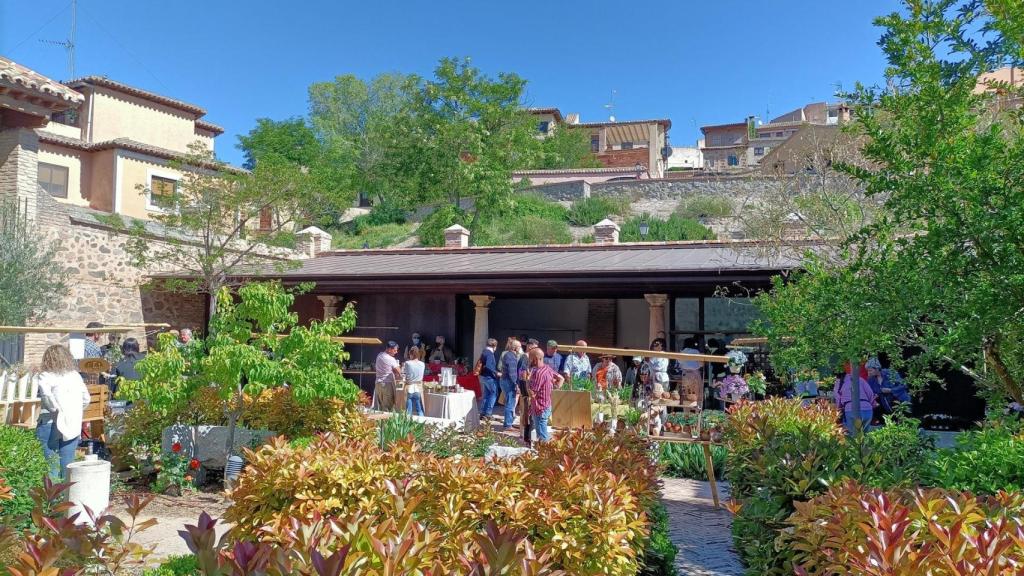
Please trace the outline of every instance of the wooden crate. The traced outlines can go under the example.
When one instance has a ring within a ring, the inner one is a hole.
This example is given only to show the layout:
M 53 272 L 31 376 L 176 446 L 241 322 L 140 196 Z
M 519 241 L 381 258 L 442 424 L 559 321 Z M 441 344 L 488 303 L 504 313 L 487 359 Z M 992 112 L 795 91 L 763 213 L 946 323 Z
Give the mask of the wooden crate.
M 549 425 L 556 428 L 578 428 L 591 429 L 593 420 L 591 410 L 591 396 L 589 391 L 553 390 L 551 394 L 552 398 L 552 414 Z

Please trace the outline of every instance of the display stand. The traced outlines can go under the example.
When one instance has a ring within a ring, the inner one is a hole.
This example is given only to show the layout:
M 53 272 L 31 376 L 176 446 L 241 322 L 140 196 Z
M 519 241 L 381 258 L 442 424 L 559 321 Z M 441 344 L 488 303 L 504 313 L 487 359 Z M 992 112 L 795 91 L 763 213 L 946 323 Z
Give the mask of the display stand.
M 550 426 L 556 428 L 575 428 L 592 429 L 593 421 L 591 403 L 591 395 L 589 391 L 558 390 L 551 390 L 552 411 Z
M 697 444 L 701 445 L 704 455 L 706 471 L 712 495 L 714 506 L 720 508 L 720 502 L 714 470 L 711 450 L 711 446 L 719 444 L 711 441 L 690 438 L 680 435 L 667 433 L 665 436 L 652 436 L 653 441 L 683 444 Z

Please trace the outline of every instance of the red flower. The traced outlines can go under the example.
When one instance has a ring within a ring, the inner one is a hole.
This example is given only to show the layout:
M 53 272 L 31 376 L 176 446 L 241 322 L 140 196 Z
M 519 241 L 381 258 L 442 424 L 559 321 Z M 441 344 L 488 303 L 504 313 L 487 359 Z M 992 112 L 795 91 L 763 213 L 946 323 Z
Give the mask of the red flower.
M 171 451 L 176 454 L 181 452 L 182 448 L 181 444 L 177 442 L 176 442 L 172 444 Z
M 198 470 L 200 467 L 200 463 L 197 459 L 193 458 L 189 463 L 189 467 L 194 470 Z

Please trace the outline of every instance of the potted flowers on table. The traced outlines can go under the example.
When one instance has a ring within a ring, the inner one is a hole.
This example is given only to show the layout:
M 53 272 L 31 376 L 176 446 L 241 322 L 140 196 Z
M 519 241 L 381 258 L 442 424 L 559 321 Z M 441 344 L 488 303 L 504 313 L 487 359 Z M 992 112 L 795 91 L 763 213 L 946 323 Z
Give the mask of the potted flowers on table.
M 762 397 L 766 395 L 768 383 L 762 371 L 757 371 L 747 377 L 746 382 L 749 389 L 752 393 Z
M 722 438 L 722 430 L 724 426 L 726 416 L 723 412 L 715 410 L 704 411 L 702 415 L 705 428 L 709 431 L 709 439 L 713 442 L 720 442 Z

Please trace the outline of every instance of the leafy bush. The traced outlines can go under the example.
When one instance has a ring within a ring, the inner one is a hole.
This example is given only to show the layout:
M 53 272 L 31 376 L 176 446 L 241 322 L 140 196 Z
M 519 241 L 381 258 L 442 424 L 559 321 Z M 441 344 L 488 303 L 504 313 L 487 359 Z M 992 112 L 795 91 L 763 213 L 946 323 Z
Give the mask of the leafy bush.
M 938 489 L 885 491 L 865 487 L 850 479 L 808 502 L 796 504 L 796 512 L 785 522 L 790 528 L 780 533 L 776 547 L 788 553 L 797 574 L 862 574 L 868 576 L 916 576 L 922 574 L 945 574 L 956 575 L 979 574 L 1008 575 L 1017 573 L 1024 560 L 1024 540 L 1019 521 L 1024 509 L 1024 494 L 1002 492 L 992 498 Z
M 425 425 L 415 420 L 405 412 L 390 414 L 390 417 L 380 421 L 378 435 L 381 450 L 388 450 L 400 442 L 410 438 L 419 445 L 427 435 L 427 430 Z
M 703 450 L 700 445 L 665 442 L 660 445 L 659 459 L 666 475 L 671 477 L 692 479 L 706 481 L 707 477 L 706 467 Z M 722 479 L 728 452 L 724 446 L 712 445 L 711 449 L 713 466 L 716 478 Z
M 373 206 L 368 214 L 355 218 L 352 224 L 358 233 L 360 226 L 366 227 L 379 226 L 390 224 L 402 224 L 406 222 L 407 214 L 406 210 L 397 205 L 385 202 Z
M 1001 490 L 1018 491 L 1024 489 L 1024 438 L 1018 424 L 1007 422 L 991 422 L 980 430 L 962 433 L 958 438 L 955 448 L 939 450 L 926 469 L 925 480 L 928 485 L 983 494 L 994 494 Z
M 445 229 L 455 224 L 459 224 L 468 227 L 467 213 L 451 204 L 446 204 L 436 208 L 432 213 L 425 217 L 417 231 L 420 243 L 425 246 L 444 246 L 445 242 L 444 233 Z
M 474 233 L 473 244 L 479 246 L 545 245 L 566 244 L 571 243 L 572 237 L 567 223 L 563 220 L 554 220 L 531 214 L 492 219 L 478 223 L 477 229 Z
M 642 216 L 635 216 L 627 220 L 621 225 L 620 234 L 620 240 L 624 242 L 661 241 L 711 240 L 716 238 L 715 234 L 707 227 L 694 220 L 686 219 L 673 213 L 667 220 L 651 217 L 646 214 Z M 640 223 L 645 221 L 649 224 L 648 236 L 644 237 L 640 233 Z
M 592 226 L 612 215 L 626 216 L 629 212 L 629 204 L 627 200 L 618 197 L 598 196 L 591 196 L 573 202 L 567 214 L 568 222 L 575 226 Z
M 510 215 L 513 219 L 521 217 L 534 216 L 547 221 L 566 221 L 567 217 L 567 209 L 560 204 L 556 202 L 549 200 L 538 194 L 532 193 L 522 193 L 515 196 L 512 210 Z
M 354 249 L 361 248 L 367 245 L 371 248 L 381 248 L 390 247 L 405 240 L 412 234 L 413 226 L 407 223 L 397 224 L 392 223 L 373 226 L 366 226 L 350 233 L 341 233 L 333 235 L 332 247 L 342 249 Z
M 658 502 L 648 510 L 648 517 L 650 524 L 650 532 L 640 564 L 640 570 L 637 572 L 638 576 L 675 576 L 677 572 L 674 561 L 678 551 L 669 534 L 668 525 L 668 513 L 664 505 Z
M 195 556 L 189 555 L 175 555 L 167 558 L 157 568 L 145 570 L 142 576 L 196 576 L 200 575 L 198 562 Z
M 855 437 L 848 442 L 847 475 L 854 478 L 867 485 L 880 488 L 890 488 L 900 486 L 913 486 L 919 484 L 926 473 L 926 469 L 934 450 L 934 439 L 920 430 L 920 421 L 904 416 L 885 416 L 885 426 L 875 428 L 865 435 Z
M 0 476 L 9 490 L 10 499 L 0 499 L 0 524 L 9 525 L 20 525 L 27 521 L 33 506 L 31 492 L 35 488 L 43 485 L 43 479 L 50 471 L 40 442 L 36 439 L 34 431 L 0 424 Z
M 406 502 L 419 502 L 415 517 L 428 534 L 442 533 L 444 537 L 422 542 L 423 558 L 436 558 L 447 567 L 456 566 L 467 542 L 476 542 L 491 523 L 522 537 L 551 555 L 551 564 L 571 574 L 634 574 L 648 533 L 646 511 L 657 499 L 657 470 L 650 458 L 647 440 L 629 432 L 609 436 L 600 430 L 593 432 L 573 431 L 539 447 L 536 455 L 488 463 L 476 458 L 440 458 L 414 450 L 411 443 L 399 440 L 388 453 L 365 441 L 349 441 L 330 435 L 320 437 L 304 448 L 292 448 L 280 438 L 248 455 L 249 464 L 232 493 L 233 504 L 226 514 L 226 520 L 235 524 L 233 538 L 286 545 L 296 523 L 320 516 L 346 525 L 346 518 L 374 517 L 369 526 L 404 524 Z M 392 533 L 386 541 L 400 540 L 403 535 Z M 395 500 L 396 489 L 402 496 L 401 502 Z
M 730 482 L 731 496 L 739 501 L 740 509 L 733 523 L 734 545 L 752 574 L 786 574 L 785 555 L 776 552 L 773 543 L 786 518 L 794 509 L 794 502 L 806 500 L 823 492 L 842 475 L 845 450 L 845 434 L 837 423 L 838 413 L 832 405 L 821 402 L 805 407 L 799 399 L 772 398 L 759 402 L 742 402 L 732 407 L 724 429 L 724 438 L 728 451 L 725 475 Z
M 479 431 L 474 434 L 466 434 L 453 427 L 445 427 L 428 425 L 426 434 L 422 441 L 421 450 L 442 458 L 455 456 L 484 457 L 490 447 L 494 445 L 513 446 L 521 446 L 518 439 L 504 435 L 494 434 L 491 430 Z
M 686 198 L 682 200 L 675 210 L 675 214 L 682 218 L 692 220 L 696 220 L 703 217 L 708 218 L 719 218 L 732 216 L 734 209 L 733 203 L 729 198 L 721 196 L 712 196 L 700 195 Z

